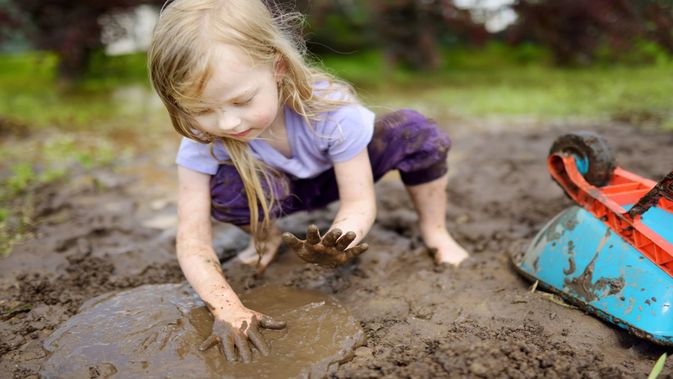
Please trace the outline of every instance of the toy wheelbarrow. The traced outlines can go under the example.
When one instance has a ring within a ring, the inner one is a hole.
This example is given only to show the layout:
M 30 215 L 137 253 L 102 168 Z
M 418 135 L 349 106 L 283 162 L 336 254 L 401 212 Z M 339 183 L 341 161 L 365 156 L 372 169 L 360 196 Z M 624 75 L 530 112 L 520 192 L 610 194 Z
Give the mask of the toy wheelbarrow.
M 615 161 L 605 140 L 593 133 L 579 132 L 561 136 L 553 144 L 547 159 L 547 165 L 552 177 L 577 204 L 562 212 L 548 222 L 533 240 L 527 251 L 513 257 L 513 263 L 519 273 L 548 291 L 558 294 L 566 301 L 630 332 L 635 335 L 658 344 L 673 346 L 673 171 L 658 182 L 643 178 L 616 166 Z

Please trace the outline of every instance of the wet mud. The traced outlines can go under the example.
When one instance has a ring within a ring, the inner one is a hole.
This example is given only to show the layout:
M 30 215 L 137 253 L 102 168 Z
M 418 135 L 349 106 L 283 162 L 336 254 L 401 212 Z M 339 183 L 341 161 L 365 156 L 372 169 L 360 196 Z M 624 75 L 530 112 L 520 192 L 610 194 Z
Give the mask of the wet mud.
M 45 378 L 89 378 L 92 373 L 102 376 L 116 375 L 121 378 L 143 378 L 150 377 L 173 378 L 276 378 L 280 377 L 317 378 L 326 376 L 330 367 L 352 357 L 354 349 L 363 344 L 364 334 L 359 324 L 335 298 L 319 292 L 279 287 L 266 287 L 256 288 L 242 295 L 241 299 L 246 306 L 287 322 L 289 326 L 283 330 L 266 330 L 261 332 L 272 350 L 267 357 L 256 352 L 252 363 L 227 362 L 220 350 L 214 348 L 201 353 L 197 347 L 210 335 L 213 319 L 204 304 L 187 284 L 168 284 L 164 285 L 147 285 L 112 295 L 102 295 L 85 303 L 79 313 L 60 326 L 43 344 L 50 355 L 41 373 Z
M 359 322 L 366 339 L 349 360 L 327 367 L 326 376 L 339 378 L 403 377 L 426 378 L 449 377 L 496 377 L 622 378 L 645 377 L 665 349 L 636 337 L 575 308 L 559 305 L 542 291 L 530 292 L 530 284 L 514 271 L 509 258 L 525 249 L 540 229 L 571 202 L 548 176 L 545 159 L 555 137 L 571 130 L 595 130 L 606 137 L 617 160 L 617 164 L 644 177 L 659 179 L 672 170 L 673 133 L 644 131 L 628 125 L 539 124 L 533 129 L 502 127 L 495 131 L 469 132 L 463 125 L 445 122 L 454 142 L 450 155 L 450 178 L 448 220 L 452 234 L 472 255 L 460 269 L 436 270 L 426 248 L 421 244 L 410 200 L 395 173 L 383 178 L 377 186 L 378 218 L 366 241 L 370 250 L 342 266 L 331 270 L 306 263 L 284 250 L 261 277 L 231 257 L 248 242 L 246 236 L 237 229 L 219 225 L 214 232 L 214 243 L 230 283 L 239 294 L 262 286 L 281 286 L 333 296 Z M 113 296 L 117 292 L 150 284 L 180 283 L 184 281 L 174 256 L 175 220 L 174 138 L 129 167 L 75 177 L 66 183 L 44 189 L 34 238 L 17 245 L 11 255 L 0 262 L 0 377 L 36 377 L 47 368 L 54 355 L 42 347 L 50 335 L 78 312 L 80 305 L 100 295 Z M 322 229 L 328 227 L 336 210 L 336 204 L 325 210 L 292 215 L 278 223 L 282 229 L 304 238 L 308 224 L 315 223 Z M 91 377 L 118 377 L 107 364 L 84 372 Z M 670 361 L 659 378 L 673 378 Z M 603 283 L 604 291 L 620 284 Z

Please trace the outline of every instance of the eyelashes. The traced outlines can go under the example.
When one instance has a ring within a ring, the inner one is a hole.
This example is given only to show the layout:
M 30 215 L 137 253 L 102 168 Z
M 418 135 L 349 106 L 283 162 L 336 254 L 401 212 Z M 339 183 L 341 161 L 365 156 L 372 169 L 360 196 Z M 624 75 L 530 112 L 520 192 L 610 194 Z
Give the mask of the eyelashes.
M 251 97 L 245 100 L 235 101 L 233 104 L 237 106 L 241 106 L 249 104 L 252 100 L 253 100 L 254 96 L 251 96 Z
M 195 116 L 202 116 L 214 112 L 214 109 L 210 108 L 196 108 L 191 111 L 191 113 Z M 231 103 L 235 106 L 240 107 L 245 106 L 249 104 L 253 101 L 255 96 L 254 95 L 244 100 L 237 100 Z

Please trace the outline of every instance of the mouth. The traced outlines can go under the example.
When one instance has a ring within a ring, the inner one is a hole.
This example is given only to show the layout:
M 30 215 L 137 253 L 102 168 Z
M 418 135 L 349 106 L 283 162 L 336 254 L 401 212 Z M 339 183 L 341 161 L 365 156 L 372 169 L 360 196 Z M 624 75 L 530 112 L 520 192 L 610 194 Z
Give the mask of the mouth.
M 249 134 L 252 130 L 253 129 L 249 129 L 245 131 L 240 133 L 234 134 L 230 134 L 227 136 L 235 138 L 240 138 L 244 137 Z

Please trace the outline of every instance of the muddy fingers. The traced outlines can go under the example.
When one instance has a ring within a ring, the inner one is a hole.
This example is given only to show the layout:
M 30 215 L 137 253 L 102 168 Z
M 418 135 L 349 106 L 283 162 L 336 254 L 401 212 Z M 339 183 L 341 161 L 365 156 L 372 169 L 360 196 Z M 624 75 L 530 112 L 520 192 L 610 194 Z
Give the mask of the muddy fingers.
M 344 251 L 353 241 L 356 237 L 356 235 L 354 232 L 350 231 L 341 237 L 338 241 L 335 246 L 337 250 Z
M 287 325 L 285 321 L 276 320 L 268 316 L 262 316 L 259 322 L 260 326 L 267 329 L 271 329 L 275 330 L 284 329 Z
M 306 242 L 307 242 L 312 245 L 316 245 L 320 243 L 321 242 L 321 238 L 319 232 L 319 230 L 317 226 L 312 224 L 307 229 L 307 238 Z
M 259 330 L 260 327 L 271 329 L 281 329 L 286 326 L 286 322 L 274 320 L 268 316 L 245 309 L 250 313 L 251 317 L 249 321 L 243 320 L 238 328 L 233 327 L 231 323 L 215 317 L 211 334 L 199 347 L 199 351 L 204 351 L 216 346 L 229 362 L 240 360 L 247 363 L 251 362 L 253 358 L 253 348 L 259 351 L 262 355 L 266 356 L 270 353 L 270 349 Z
M 269 353 L 269 348 L 268 346 L 259 332 L 259 331 L 254 328 L 248 332 L 248 337 L 253 344 L 262 355 L 267 356 Z
M 322 244 L 326 247 L 330 248 L 335 246 L 339 237 L 340 237 L 342 233 L 340 229 L 334 229 L 330 231 L 322 238 Z
M 251 356 L 252 354 L 248 343 L 248 339 L 241 329 L 238 333 L 234 333 L 234 340 L 236 347 L 243 362 L 248 363 L 252 360 Z
M 207 339 L 203 341 L 199 347 L 200 352 L 201 351 L 205 351 L 216 345 L 220 343 L 220 337 L 214 335 L 210 335 Z
M 233 362 L 237 360 L 234 338 L 232 335 L 227 335 L 224 339 L 223 344 L 223 348 L 225 357 L 228 361 Z
M 289 246 L 289 247 L 295 251 L 299 251 L 303 248 L 304 242 L 291 233 L 286 232 L 282 234 L 282 236 L 283 242 Z
M 364 243 L 359 245 L 358 245 L 346 250 L 345 252 L 349 258 L 349 259 L 357 256 L 363 253 L 367 250 L 368 250 L 368 244 Z
M 283 233 L 283 240 L 300 258 L 308 262 L 328 267 L 336 267 L 345 263 L 354 257 L 362 253 L 368 249 L 368 244 L 362 244 L 348 248 L 357 237 L 356 233 L 349 231 L 344 234 L 340 229 L 332 229 L 321 238 L 319 231 L 316 225 L 310 225 L 307 229 L 307 235 L 306 240 L 302 241 L 291 233 Z

